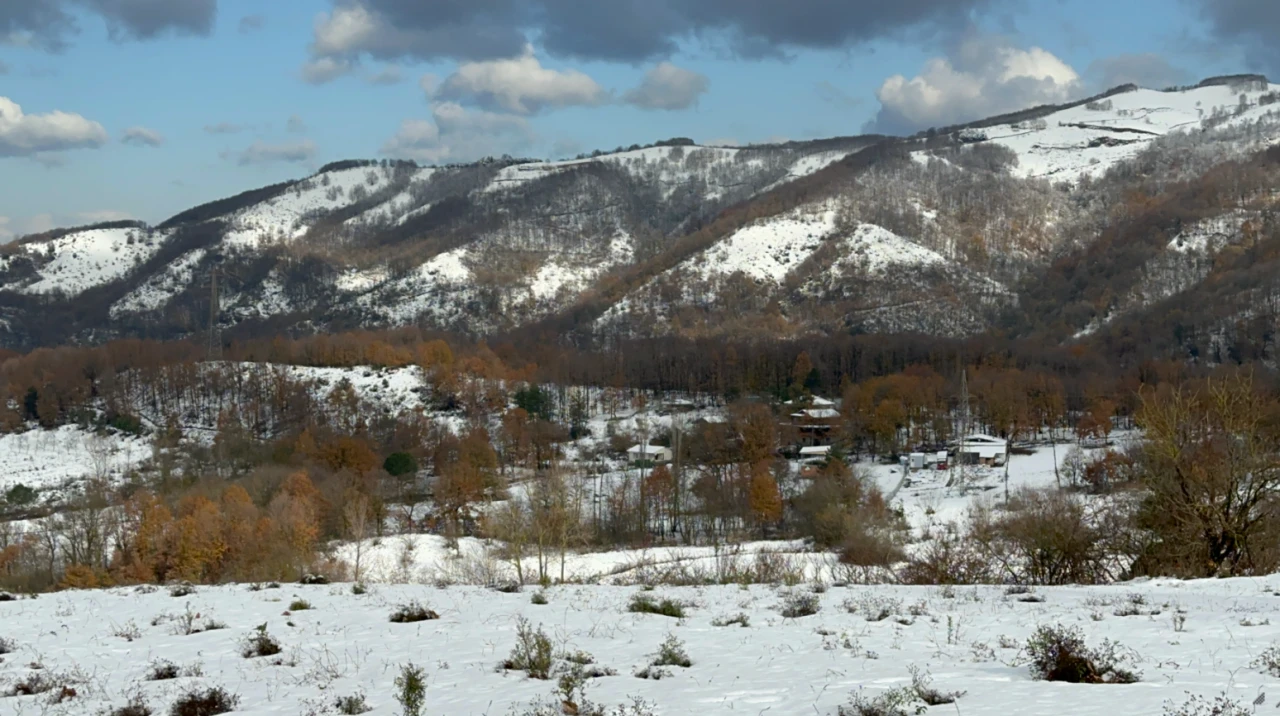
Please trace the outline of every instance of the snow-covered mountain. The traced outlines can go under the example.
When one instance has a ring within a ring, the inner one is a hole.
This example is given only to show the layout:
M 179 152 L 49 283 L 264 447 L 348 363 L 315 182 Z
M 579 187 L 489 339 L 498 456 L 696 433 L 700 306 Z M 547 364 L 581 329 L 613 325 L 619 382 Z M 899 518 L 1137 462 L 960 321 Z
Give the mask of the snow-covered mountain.
M 421 325 L 485 335 L 571 314 L 575 331 L 639 335 L 771 335 L 852 330 L 967 335 L 987 330 L 1020 305 L 1019 294 L 1064 255 L 1087 250 L 1115 221 L 1120 204 L 1135 191 L 1158 193 L 1229 161 L 1246 161 L 1280 141 L 1280 85 L 1244 75 L 1168 92 L 1124 87 L 1074 105 L 1042 108 L 909 138 L 860 137 L 742 148 L 694 146 L 681 141 L 558 162 L 488 161 L 466 166 L 422 167 L 402 162 L 338 162 L 301 181 L 259 189 L 184 212 L 157 227 L 122 223 L 30 236 L 0 249 L 0 345 L 17 347 L 127 335 L 179 337 L 207 328 L 213 273 L 218 273 L 220 327 L 239 331 Z M 1208 276 L 1214 254 L 1239 240 L 1264 207 L 1237 201 L 1162 239 L 1126 289 L 1073 329 L 1082 337 L 1118 316 L 1192 289 Z

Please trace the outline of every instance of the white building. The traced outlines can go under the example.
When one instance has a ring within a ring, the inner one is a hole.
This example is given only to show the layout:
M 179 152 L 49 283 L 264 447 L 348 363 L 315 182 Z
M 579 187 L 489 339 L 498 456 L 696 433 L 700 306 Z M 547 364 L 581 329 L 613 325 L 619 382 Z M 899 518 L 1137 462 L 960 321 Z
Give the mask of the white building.
M 645 444 L 647 445 L 635 445 L 627 450 L 627 455 L 630 462 L 643 462 L 664 463 L 671 462 L 673 458 L 673 453 L 670 448 Z
M 1004 465 L 1008 454 L 1008 444 L 1006 440 L 985 434 L 975 434 L 965 437 L 960 443 L 957 451 L 960 463 L 1000 466 Z

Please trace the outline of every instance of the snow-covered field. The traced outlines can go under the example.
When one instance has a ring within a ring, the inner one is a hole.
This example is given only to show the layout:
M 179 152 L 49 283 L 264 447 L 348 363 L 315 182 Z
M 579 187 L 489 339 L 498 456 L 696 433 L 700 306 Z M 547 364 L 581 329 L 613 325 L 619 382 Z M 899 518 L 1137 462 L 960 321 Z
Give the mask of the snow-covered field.
M 78 295 L 88 289 L 117 279 L 154 254 L 168 235 L 163 233 L 152 236 L 145 230 L 129 228 L 115 229 L 96 229 L 71 233 L 51 241 L 26 244 L 21 247 L 28 256 L 49 258 L 48 262 L 37 269 L 37 277 L 28 284 L 5 287 L 28 293 L 39 294 L 60 290 L 71 296 Z M 5 271 L 13 259 L 0 256 L 0 272 Z
M 638 588 L 570 585 L 549 588 L 547 605 L 531 604 L 531 592 L 504 594 L 477 587 L 377 586 L 357 597 L 348 585 L 298 586 L 253 591 L 247 586 L 208 587 L 177 599 L 164 590 L 75 591 L 0 603 L 0 636 L 13 643 L 0 666 L 0 694 L 36 672 L 66 681 L 76 694 L 59 705 L 50 704 L 52 693 L 0 698 L 0 714 L 86 714 L 121 705 L 137 693 L 158 713 L 165 713 L 181 692 L 219 685 L 241 698 L 237 714 L 320 714 L 339 697 L 363 693 L 374 715 L 400 714 L 393 681 L 410 661 L 426 671 L 425 714 L 526 714 L 531 700 L 552 700 L 556 683 L 498 669 L 516 642 L 521 618 L 550 637 L 557 653 L 588 652 L 597 666 L 617 673 L 589 680 L 587 699 L 611 706 L 642 697 L 657 714 L 749 714 L 834 716 L 855 690 L 869 696 L 910 683 L 910 668 L 929 672 L 939 690 L 965 692 L 956 705 L 932 707 L 929 714 L 1162 714 L 1165 703 L 1183 703 L 1188 692 L 1212 697 L 1224 691 L 1248 704 L 1260 693 L 1279 696 L 1280 681 L 1250 664 L 1280 637 L 1279 577 L 1191 582 L 1155 581 L 1103 587 L 1039 589 L 1035 603 L 996 587 L 831 587 L 816 596 L 820 609 L 811 616 L 786 619 L 778 611 L 790 593 L 811 593 L 811 585 L 656 589 L 652 596 L 686 603 L 684 619 L 629 612 L 626 607 Z M 1076 685 L 1035 681 L 1020 650 L 1038 625 L 1078 626 L 1092 645 L 1114 639 L 1142 680 L 1132 685 Z M 692 666 L 671 666 L 660 682 L 635 676 L 671 636 L 682 642 Z M 239 644 L 262 624 L 284 649 L 274 657 L 242 658 Z M 388 620 L 396 606 L 415 600 L 439 613 L 440 619 L 402 625 Z M 153 664 L 164 661 L 198 675 L 159 681 L 147 680 Z M 189 613 L 197 627 L 214 619 L 226 628 L 185 635 L 183 616 Z M 750 625 L 713 625 L 742 614 Z M 299 598 L 312 608 L 290 611 Z
M 152 447 L 148 440 L 117 435 L 101 436 L 74 426 L 68 426 L 53 430 L 34 430 L 23 433 L 0 435 L 0 493 L 19 483 L 38 490 L 68 486 L 90 477 L 117 477 L 151 457 Z

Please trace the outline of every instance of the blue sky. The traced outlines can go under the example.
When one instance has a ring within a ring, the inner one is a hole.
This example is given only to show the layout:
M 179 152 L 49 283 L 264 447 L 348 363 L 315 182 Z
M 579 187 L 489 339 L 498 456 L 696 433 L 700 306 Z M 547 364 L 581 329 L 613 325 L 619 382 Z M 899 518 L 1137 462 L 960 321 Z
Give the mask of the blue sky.
M 744 143 L 855 134 L 868 130 L 898 133 L 1088 93 L 1121 78 L 1158 86 L 1224 73 L 1280 66 L 1267 44 L 1268 27 L 1280 31 L 1280 15 L 1268 0 L 900 0 L 896 3 L 816 0 L 482 0 L 171 0 L 4 0 L 0 5 L 0 241 L 34 230 L 119 217 L 155 222 L 192 205 L 314 171 L 322 163 L 345 158 L 396 156 L 428 162 L 470 160 L 486 154 L 550 157 L 683 135 L 701 141 Z

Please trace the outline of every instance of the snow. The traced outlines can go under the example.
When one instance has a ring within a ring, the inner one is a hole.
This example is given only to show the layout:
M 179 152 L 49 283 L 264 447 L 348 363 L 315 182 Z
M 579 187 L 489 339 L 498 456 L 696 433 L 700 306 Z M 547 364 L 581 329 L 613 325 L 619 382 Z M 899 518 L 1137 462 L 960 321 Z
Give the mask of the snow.
M 90 288 L 102 285 L 123 277 L 133 268 L 154 254 L 166 235 L 149 236 L 147 231 L 133 228 L 115 229 L 97 229 L 72 233 L 53 240 L 25 244 L 21 247 L 24 253 L 33 257 L 53 257 L 45 265 L 37 267 L 39 278 L 28 285 L 9 287 L 25 293 L 40 294 L 60 290 L 73 297 Z M 5 270 L 13 259 L 0 257 L 0 273 Z
M 626 611 L 635 587 L 566 585 L 547 588 L 548 605 L 532 605 L 529 592 L 506 594 L 474 586 L 377 585 L 358 596 L 346 585 L 306 586 L 290 584 L 254 592 L 245 586 L 204 587 L 178 600 L 154 588 L 75 591 L 0 603 L 0 625 L 16 647 L 0 666 L 6 684 L 29 675 L 34 662 L 47 674 L 77 679 L 75 699 L 48 707 L 49 695 L 0 698 L 0 713 L 98 713 L 140 692 L 157 713 L 166 713 L 179 694 L 194 687 L 221 686 L 241 698 L 237 713 L 294 715 L 332 704 L 337 697 L 363 692 L 375 715 L 400 713 L 393 683 L 403 664 L 416 663 L 427 671 L 425 713 L 455 716 L 522 713 L 531 700 L 550 700 L 557 684 L 498 669 L 515 644 L 521 617 L 552 639 L 557 654 L 584 651 L 616 674 L 589 680 L 587 699 L 612 706 L 641 697 L 663 716 L 692 713 L 830 716 L 858 689 L 869 696 L 910 683 L 909 667 L 928 670 L 940 691 L 965 691 L 956 705 L 931 708 L 930 713 L 1039 716 L 1068 712 L 1082 716 L 1162 713 L 1166 702 L 1183 703 L 1188 692 L 1212 697 L 1224 691 L 1247 703 L 1277 683 L 1250 663 L 1280 637 L 1275 596 L 1280 577 L 1182 582 L 1159 580 L 1112 586 L 1037 589 L 1041 602 L 1023 602 L 998 587 L 834 587 L 816 595 L 818 614 L 784 619 L 778 609 L 792 589 L 771 586 L 659 587 L 651 596 L 688 603 L 683 620 Z M 1108 638 L 1119 643 L 1143 678 L 1133 685 L 1073 685 L 1032 680 L 1020 648 L 1038 626 L 1058 623 L 1080 628 L 1092 646 Z M 693 662 L 689 668 L 672 667 L 661 681 L 637 678 L 663 641 L 674 635 Z M 242 658 L 239 644 L 261 624 L 284 647 L 279 657 Z M 396 606 L 415 600 L 439 613 L 439 620 L 394 625 L 388 618 Z M 162 659 L 203 673 L 160 682 L 146 680 L 150 664 Z M 225 628 L 184 635 L 182 614 L 225 623 Z M 713 626 L 714 620 L 745 614 L 750 626 Z M 294 599 L 305 599 L 312 609 L 288 611 Z M 894 616 L 875 622 L 867 617 L 884 609 Z M 1142 614 L 1119 617 L 1139 601 Z
M 134 290 L 112 305 L 110 313 L 113 319 L 125 313 L 156 310 L 191 285 L 195 276 L 195 268 L 203 259 L 206 253 L 206 249 L 196 249 L 185 254 L 165 267 L 162 271 L 154 274 Z
M 839 275 L 853 267 L 866 274 L 881 274 L 895 266 L 922 266 L 944 264 L 948 261 L 940 254 L 873 224 L 860 224 L 845 241 L 846 248 L 843 256 L 832 267 Z
M 703 278 L 719 275 L 726 276 L 740 272 L 755 280 L 779 283 L 814 252 L 836 229 L 836 210 L 807 207 L 761 221 L 739 230 L 727 239 L 718 243 L 696 259 L 696 268 Z
M 1101 101 L 1111 103 L 1111 109 L 1091 109 L 1085 104 L 1043 117 L 1043 129 L 1033 121 L 992 127 L 980 130 L 992 142 L 1015 150 L 1020 162 L 1014 170 L 1015 175 L 1073 182 L 1082 175 L 1101 176 L 1112 166 L 1137 155 L 1147 143 L 1160 136 L 1173 132 L 1198 130 L 1216 111 L 1230 115 L 1220 126 L 1236 126 L 1264 119 L 1274 120 L 1280 110 L 1280 104 L 1260 105 L 1258 100 L 1263 93 L 1280 90 L 1280 85 L 1270 85 L 1266 90 L 1255 88 L 1245 92 L 1225 86 L 1212 86 L 1172 92 L 1143 89 L 1114 95 Z M 1242 93 L 1246 96 L 1248 108 L 1239 115 L 1235 114 Z M 1273 134 L 1280 138 L 1280 124 Z
M 18 484 L 40 490 L 68 487 L 88 477 L 118 478 L 151 457 L 153 448 L 146 439 L 114 434 L 99 435 L 76 426 L 66 426 L 53 430 L 36 429 L 21 433 L 0 434 L 0 494 Z
M 291 240 L 300 237 L 309 228 L 303 220 L 306 215 L 340 208 L 351 203 L 349 193 L 358 186 L 365 186 L 371 193 L 386 183 L 386 176 L 382 171 L 371 167 L 358 167 L 317 175 L 273 198 L 238 212 L 232 219 L 232 227 L 223 239 L 225 246 L 256 248 L 273 239 Z M 368 180 L 371 175 L 376 179 L 371 185 Z

